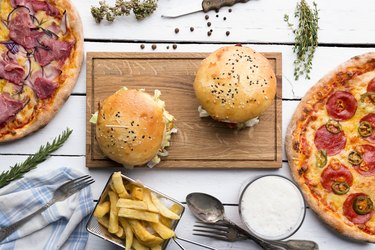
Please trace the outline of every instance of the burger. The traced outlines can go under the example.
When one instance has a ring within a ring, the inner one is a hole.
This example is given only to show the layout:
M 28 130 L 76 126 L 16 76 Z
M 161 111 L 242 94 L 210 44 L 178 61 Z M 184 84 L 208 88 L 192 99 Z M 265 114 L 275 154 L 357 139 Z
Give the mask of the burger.
M 201 117 L 211 116 L 214 119 L 238 128 L 253 126 L 259 122 L 258 118 L 266 109 L 272 105 L 276 92 L 276 78 L 272 68 L 268 60 L 261 54 L 248 47 L 236 46 L 226 46 L 215 51 L 203 60 L 197 72 L 194 84 L 194 88 L 195 94 L 200 105 L 198 110 Z
M 104 101 L 99 104 L 98 112 L 94 114 L 90 121 L 96 124 L 96 139 L 101 150 L 107 157 L 129 168 L 134 166 L 145 165 L 152 167 L 160 162 L 160 156 L 168 156 L 166 149 L 170 144 L 171 134 L 177 132 L 174 123 L 174 117 L 165 110 L 165 103 L 160 98 L 160 91 L 156 89 L 153 97 L 143 90 L 128 89 L 124 87 L 105 99 Z

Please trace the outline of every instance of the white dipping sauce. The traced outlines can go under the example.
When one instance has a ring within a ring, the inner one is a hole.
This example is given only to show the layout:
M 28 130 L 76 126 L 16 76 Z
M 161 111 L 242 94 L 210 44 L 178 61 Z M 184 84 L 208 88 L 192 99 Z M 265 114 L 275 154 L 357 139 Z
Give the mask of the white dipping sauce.
M 265 176 L 257 179 L 247 186 L 243 192 L 240 202 L 240 210 L 243 221 L 250 230 L 257 235 L 270 240 L 283 239 L 288 237 L 294 233 L 300 226 L 305 216 L 305 204 L 301 193 L 297 187 L 289 180 L 280 176 Z

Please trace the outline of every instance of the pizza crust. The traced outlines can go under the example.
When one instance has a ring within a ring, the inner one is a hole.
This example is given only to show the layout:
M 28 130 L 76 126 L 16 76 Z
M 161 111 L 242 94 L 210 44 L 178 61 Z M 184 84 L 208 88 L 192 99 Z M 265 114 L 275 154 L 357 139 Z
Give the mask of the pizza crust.
M 300 153 L 296 150 L 297 146 L 293 137 L 293 133 L 296 129 L 297 122 L 302 118 L 305 112 L 304 110 L 310 106 L 309 102 L 313 99 L 317 92 L 327 88 L 327 83 L 338 74 L 341 72 L 347 72 L 347 68 L 365 64 L 370 61 L 375 62 L 375 52 L 372 52 L 354 57 L 339 66 L 333 71 L 329 73 L 321 79 L 310 89 L 302 99 L 295 111 L 295 112 L 288 126 L 285 141 L 285 148 L 289 166 L 293 177 L 301 189 L 307 202 L 314 212 L 318 214 L 322 218 L 324 222 L 331 226 L 339 232 L 346 236 L 357 240 L 361 240 L 375 243 L 375 235 L 367 234 L 357 228 L 356 224 L 348 225 L 340 219 L 336 219 L 336 214 L 326 209 L 317 199 L 312 196 L 311 191 L 305 183 L 303 176 L 299 175 L 300 166 L 297 163 L 295 159 L 299 159 Z
M 50 121 L 57 113 L 69 97 L 78 79 L 83 61 L 84 55 L 84 43 L 82 22 L 78 12 L 75 9 L 70 0 L 56 0 L 55 5 L 64 8 L 69 13 L 68 18 L 68 24 L 72 33 L 76 40 L 74 55 L 69 57 L 69 64 L 75 66 L 70 66 L 68 70 L 64 70 L 62 74 L 69 76 L 58 90 L 53 97 L 53 102 L 45 106 L 49 109 L 44 109 L 40 112 L 38 112 L 37 116 L 31 120 L 32 121 L 23 127 L 18 129 L 13 133 L 9 133 L 3 136 L 0 140 L 0 142 L 5 142 L 15 140 L 23 137 L 33 132 L 34 132 L 47 125 Z

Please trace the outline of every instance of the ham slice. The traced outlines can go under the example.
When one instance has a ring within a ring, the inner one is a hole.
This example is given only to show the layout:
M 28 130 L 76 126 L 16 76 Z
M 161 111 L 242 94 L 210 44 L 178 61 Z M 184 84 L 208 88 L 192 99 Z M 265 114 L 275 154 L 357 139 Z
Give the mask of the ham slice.
M 39 32 L 41 31 L 36 30 L 29 13 L 26 8 L 20 8 L 15 15 L 15 17 L 10 20 L 9 28 L 10 32 L 9 35 L 12 40 L 18 44 L 22 45 L 26 49 L 31 49 L 38 45 L 37 39 L 43 36 L 44 32 Z
M 3 93 L 1 94 L 0 95 L 0 126 L 2 125 L 13 117 L 24 107 L 25 103 L 24 101 L 15 100 L 10 97 L 8 93 Z
M 17 85 L 22 85 L 22 81 L 25 74 L 25 72 L 23 68 L 13 59 L 12 59 L 6 55 L 8 54 L 4 54 L 0 56 L 0 78 L 2 78 Z
M 54 82 L 47 79 L 41 77 L 37 77 L 34 83 L 34 90 L 36 94 L 39 99 L 46 99 L 50 97 L 55 91 L 58 87 L 58 84 Z
M 60 15 L 60 11 L 57 8 L 45 1 L 31 0 L 11 0 L 11 3 L 13 7 L 20 6 L 26 6 L 34 10 L 34 12 L 36 12 L 40 10 L 47 12 L 45 13 L 51 16 L 56 16 Z
M 36 60 L 41 66 L 45 66 L 55 60 L 61 61 L 65 61 L 69 56 L 71 51 L 74 46 L 74 43 L 70 42 L 60 41 L 54 39 L 46 35 L 40 40 L 40 45 L 41 43 L 42 47 L 37 47 L 37 48 L 34 55 Z

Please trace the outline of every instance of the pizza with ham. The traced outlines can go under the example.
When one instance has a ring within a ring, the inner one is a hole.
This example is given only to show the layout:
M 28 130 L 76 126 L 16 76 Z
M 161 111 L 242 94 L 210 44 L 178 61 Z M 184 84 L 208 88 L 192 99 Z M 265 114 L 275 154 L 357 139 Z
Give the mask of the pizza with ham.
M 288 128 L 286 138 L 286 150 L 289 164 L 294 178 L 301 188 L 310 207 L 327 223 L 345 235 L 360 240 L 375 242 L 375 212 L 374 208 L 375 200 L 375 53 L 369 53 L 352 58 L 343 64 L 323 78 L 309 90 L 296 109 Z
M 69 96 L 77 80 L 83 59 L 83 40 L 82 25 L 78 14 L 68 0 L 0 0 L 0 7 L 0 132 L 0 143 L 20 138 L 46 125 L 55 115 Z

